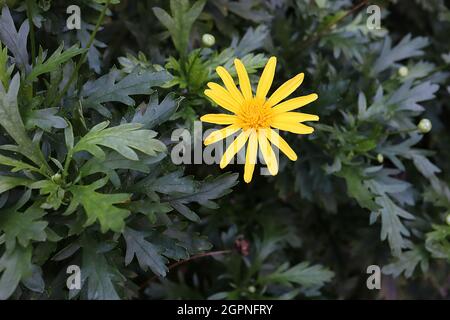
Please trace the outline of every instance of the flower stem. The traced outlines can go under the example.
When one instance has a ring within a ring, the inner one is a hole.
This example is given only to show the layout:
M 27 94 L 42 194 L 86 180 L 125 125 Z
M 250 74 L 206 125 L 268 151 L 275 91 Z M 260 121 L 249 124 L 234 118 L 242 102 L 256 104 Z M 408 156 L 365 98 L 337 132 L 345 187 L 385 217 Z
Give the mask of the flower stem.
M 219 251 L 215 251 L 197 254 L 187 259 L 176 262 L 170 265 L 168 268 L 170 270 L 180 265 L 193 260 L 204 257 L 228 254 L 232 252 L 232 250 L 223 250 Z M 142 289 L 145 287 L 155 279 L 158 277 L 154 276 L 153 277 L 144 282 L 140 287 Z
M 321 31 L 317 33 L 314 33 L 309 37 L 300 45 L 300 49 L 298 50 L 303 50 L 329 32 L 335 26 L 341 21 L 345 18 L 361 8 L 362 7 L 368 4 L 368 0 L 363 0 L 348 11 L 336 20 L 329 24 Z
M 32 63 L 33 67 L 35 65 L 36 53 L 36 49 L 35 36 L 33 19 L 32 14 L 32 2 L 35 0 L 26 0 L 26 9 L 29 26 L 30 33 L 31 51 L 31 55 Z
M 80 69 L 85 60 L 89 50 L 93 43 L 96 35 L 102 23 L 110 2 L 110 0 L 107 0 L 101 12 L 94 29 L 91 33 L 89 41 L 85 49 L 86 49 L 80 57 L 73 71 L 69 80 L 66 84 L 63 89 L 60 93 L 55 99 L 51 105 L 52 107 L 56 106 L 64 96 L 77 76 Z

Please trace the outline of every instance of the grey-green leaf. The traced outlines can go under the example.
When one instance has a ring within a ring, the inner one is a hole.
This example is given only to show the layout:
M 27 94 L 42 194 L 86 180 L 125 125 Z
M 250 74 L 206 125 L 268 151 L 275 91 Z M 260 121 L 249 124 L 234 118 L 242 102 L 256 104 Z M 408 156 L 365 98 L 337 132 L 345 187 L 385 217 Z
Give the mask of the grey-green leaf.
M 126 241 L 127 247 L 125 261 L 126 265 L 130 264 L 135 255 L 141 268 L 144 272 L 149 268 L 156 274 L 159 276 L 165 276 L 168 270 L 166 266 L 167 259 L 161 256 L 158 248 L 146 240 L 144 233 L 134 230 L 130 228 L 126 228 L 123 234 Z

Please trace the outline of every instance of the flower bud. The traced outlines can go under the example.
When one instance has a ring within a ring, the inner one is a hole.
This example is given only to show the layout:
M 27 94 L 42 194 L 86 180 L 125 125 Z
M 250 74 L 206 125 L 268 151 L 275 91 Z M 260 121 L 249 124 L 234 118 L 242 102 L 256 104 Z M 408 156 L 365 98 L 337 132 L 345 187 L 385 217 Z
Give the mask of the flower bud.
M 60 173 L 58 173 L 54 174 L 51 178 L 51 179 L 54 183 L 58 184 L 62 181 L 62 177 Z
M 251 293 L 255 293 L 256 292 L 256 288 L 255 287 L 251 285 L 251 286 L 248 287 L 248 291 Z
M 381 165 L 384 161 L 384 156 L 383 155 L 379 153 L 377 156 L 377 160 Z
M 427 133 L 431 131 L 432 127 L 432 124 L 430 120 L 425 118 L 423 120 L 422 118 L 417 127 L 419 131 L 419 132 L 423 133 Z
M 210 47 L 214 45 L 215 43 L 215 37 L 213 35 L 206 33 L 202 35 L 202 42 L 204 46 Z
M 405 66 L 403 66 L 398 69 L 398 74 L 402 77 L 406 77 L 408 75 L 409 71 L 409 69 Z
M 446 217 L 446 222 L 449 226 L 450 224 L 450 215 L 449 213 Z

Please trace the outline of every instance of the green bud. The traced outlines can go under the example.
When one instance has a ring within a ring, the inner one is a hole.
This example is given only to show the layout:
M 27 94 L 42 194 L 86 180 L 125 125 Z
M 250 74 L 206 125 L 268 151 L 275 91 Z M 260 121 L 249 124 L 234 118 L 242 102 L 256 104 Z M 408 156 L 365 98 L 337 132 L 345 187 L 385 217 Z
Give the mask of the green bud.
M 406 77 L 408 75 L 409 71 L 409 69 L 405 66 L 403 66 L 398 69 L 398 74 L 402 77 Z
M 206 33 L 202 35 L 202 42 L 204 46 L 210 47 L 214 45 L 215 43 L 215 37 L 213 35 Z
M 58 184 L 62 181 L 62 177 L 60 173 L 58 173 L 54 174 L 51 178 L 51 179 L 54 183 Z
M 248 290 L 250 293 L 255 293 L 256 292 L 256 288 L 254 286 L 250 286 L 249 285 Z
M 377 160 L 380 164 L 384 162 L 384 156 L 383 155 L 379 153 L 377 156 Z
M 423 120 L 422 118 L 417 127 L 419 131 L 419 132 L 423 133 L 427 133 L 431 131 L 432 127 L 432 124 L 430 120 L 425 118 Z
M 449 213 L 446 217 L 446 222 L 449 226 L 450 224 L 450 215 Z

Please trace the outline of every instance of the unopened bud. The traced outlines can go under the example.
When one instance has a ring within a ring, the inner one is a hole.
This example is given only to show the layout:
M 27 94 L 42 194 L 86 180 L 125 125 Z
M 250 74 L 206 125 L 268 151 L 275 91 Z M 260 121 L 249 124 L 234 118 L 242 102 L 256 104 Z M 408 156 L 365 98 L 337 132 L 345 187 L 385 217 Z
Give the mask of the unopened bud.
M 377 160 L 380 164 L 384 162 L 384 156 L 383 155 L 379 153 L 377 156 Z
M 54 183 L 59 184 L 61 182 L 62 178 L 61 174 L 59 173 L 54 174 L 51 178 L 51 179 Z
M 202 35 L 202 42 L 204 46 L 210 47 L 214 45 L 215 43 L 215 37 L 213 35 L 206 33 Z
M 398 74 L 402 77 L 406 77 L 408 75 L 409 71 L 409 69 L 405 66 L 403 66 L 398 69 Z
M 430 132 L 432 128 L 432 124 L 430 120 L 425 118 L 423 120 L 422 118 L 417 127 L 420 132 L 422 133 L 426 133 Z

